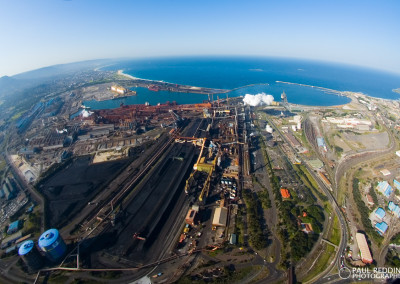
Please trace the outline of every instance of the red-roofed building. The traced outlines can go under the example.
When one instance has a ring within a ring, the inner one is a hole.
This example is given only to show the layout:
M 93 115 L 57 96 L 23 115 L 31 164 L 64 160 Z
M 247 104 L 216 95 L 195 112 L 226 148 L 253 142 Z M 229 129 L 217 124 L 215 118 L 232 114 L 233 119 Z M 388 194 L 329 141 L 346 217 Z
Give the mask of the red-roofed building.
M 368 204 L 368 205 L 373 206 L 374 204 L 374 202 L 372 196 L 369 194 L 366 195 L 366 196 Z
M 285 199 L 292 197 L 291 196 L 288 189 L 281 188 L 280 191 L 282 198 L 286 198 Z

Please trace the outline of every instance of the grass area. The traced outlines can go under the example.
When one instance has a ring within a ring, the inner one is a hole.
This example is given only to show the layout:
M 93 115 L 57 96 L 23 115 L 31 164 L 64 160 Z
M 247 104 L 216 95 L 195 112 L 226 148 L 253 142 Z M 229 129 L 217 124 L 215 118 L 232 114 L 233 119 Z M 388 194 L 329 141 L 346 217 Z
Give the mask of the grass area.
M 307 169 L 302 165 L 300 165 L 301 169 L 306 175 L 308 180 L 315 189 L 318 189 L 319 188 L 317 183 L 313 177 L 311 175 Z
M 3 172 L 4 171 L 6 167 L 6 163 L 4 159 L 0 158 L 0 172 Z
M 218 250 L 208 251 L 207 250 L 207 254 L 212 257 L 215 257 L 220 254 L 224 252 L 223 251 L 222 249 L 216 249 Z
M 293 132 L 293 133 L 297 139 L 298 138 L 301 142 L 301 144 L 305 147 L 309 149 L 311 148 L 309 144 L 305 135 L 304 129 L 303 131 L 302 129 L 301 133 L 297 132 Z
M 340 231 L 338 218 L 335 214 L 333 221 L 332 229 L 330 235 L 329 239 L 333 244 L 338 245 L 340 244 Z
M 243 215 L 242 213 L 239 209 L 237 216 L 235 224 L 235 233 L 237 234 L 238 238 L 238 244 L 240 245 L 244 243 L 244 232 Z
M 269 273 L 269 269 L 268 271 L 267 267 L 263 267 L 259 268 L 262 269 L 262 270 L 258 276 L 251 281 L 249 282 L 252 283 L 256 283 L 267 277 L 268 277 Z
M 325 245 L 326 247 L 324 252 L 320 255 L 318 259 L 316 260 L 314 265 L 307 275 L 306 278 L 302 279 L 301 280 L 302 283 L 309 281 L 319 274 L 325 270 L 330 263 L 331 259 L 335 256 L 335 249 L 332 245 L 326 244 Z
M 324 209 L 327 215 L 329 215 L 333 212 L 331 204 L 330 205 L 329 201 L 325 201 L 327 202 L 324 202 Z
M 11 117 L 11 120 L 14 121 L 21 117 L 27 110 L 23 110 L 25 111 L 21 111 L 17 113 Z
M 296 171 L 304 184 L 312 191 L 315 196 L 319 197 L 322 201 L 326 201 L 328 199 L 327 198 L 324 194 L 324 193 L 319 190 L 319 187 L 315 180 L 311 175 L 304 165 L 294 165 L 293 167 Z

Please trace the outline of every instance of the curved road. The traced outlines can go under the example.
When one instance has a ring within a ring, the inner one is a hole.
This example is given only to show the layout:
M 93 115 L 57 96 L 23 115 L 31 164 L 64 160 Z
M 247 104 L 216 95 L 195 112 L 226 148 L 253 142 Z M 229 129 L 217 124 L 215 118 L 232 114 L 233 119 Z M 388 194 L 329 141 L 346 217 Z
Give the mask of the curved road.
M 332 205 L 335 212 L 341 225 L 341 236 L 340 243 L 336 252 L 335 258 L 331 265 L 316 277 L 315 277 L 307 283 L 314 283 L 323 278 L 330 272 L 336 262 L 338 269 L 340 269 L 341 263 L 341 259 L 339 256 L 345 253 L 345 249 L 347 244 L 348 235 L 347 226 L 344 216 L 336 200 L 329 189 L 327 187 L 314 172 L 312 168 L 308 164 L 301 156 L 297 156 L 303 165 L 304 164 L 307 169 L 324 192 Z M 274 124 L 270 119 L 268 121 L 284 140 L 292 149 L 296 154 L 295 150 L 286 138 L 281 132 Z

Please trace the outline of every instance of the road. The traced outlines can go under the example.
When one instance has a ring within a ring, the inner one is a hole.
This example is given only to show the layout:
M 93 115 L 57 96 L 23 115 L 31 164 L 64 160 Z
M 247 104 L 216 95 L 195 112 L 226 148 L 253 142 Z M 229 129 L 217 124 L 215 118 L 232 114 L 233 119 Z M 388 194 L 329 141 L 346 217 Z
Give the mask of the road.
M 394 151 L 396 147 L 393 137 L 388 129 L 386 129 L 389 135 L 390 139 L 390 143 L 389 148 L 373 151 L 367 151 L 359 153 L 344 157 L 336 168 L 335 175 L 335 180 L 336 188 L 335 192 L 338 192 L 338 187 L 340 180 L 349 169 L 359 164 L 378 157 L 389 153 Z M 341 241 L 336 256 L 336 263 L 339 270 L 342 264 L 347 267 L 345 262 L 343 261 L 343 257 L 337 257 L 345 255 L 345 251 L 347 243 L 348 236 L 348 232 L 347 223 L 342 211 L 340 210 L 336 200 L 330 193 L 327 195 L 332 204 L 334 204 L 336 214 L 339 218 L 342 233 L 341 237 Z M 312 281 L 316 283 L 327 283 L 327 281 L 337 283 L 348 283 L 352 281 L 341 279 L 338 274 L 335 274 L 327 276 L 329 272 L 327 269 L 325 272 L 319 275 L 318 278 L 314 278 Z M 310 171 L 310 167 L 307 164 L 307 167 L 314 177 L 320 186 L 324 184 L 318 179 L 316 179 L 314 173 Z M 325 192 L 325 186 L 323 188 Z
M 45 223 L 45 215 L 43 214 L 44 210 L 44 199 L 36 190 L 31 184 L 28 184 L 17 167 L 14 164 L 6 151 L 4 155 L 4 157 L 8 165 L 9 165 L 15 179 L 17 181 L 21 188 L 23 188 L 25 192 L 29 193 L 32 198 L 36 201 L 39 206 L 39 210 L 41 214 L 40 214 L 42 218 L 40 231 L 44 231 Z
M 259 259 L 259 264 L 267 267 L 269 271 L 269 274 L 267 278 L 261 280 L 256 283 L 272 283 L 279 280 L 283 278 L 284 273 L 276 268 L 280 260 L 281 246 L 281 242 L 277 236 L 276 229 L 278 219 L 277 212 L 276 204 L 272 200 L 274 195 L 272 189 L 270 182 L 269 177 L 266 171 L 266 162 L 260 146 L 258 143 L 253 147 L 255 148 L 249 150 L 250 162 L 250 169 L 254 169 L 252 171 L 260 180 L 263 185 L 267 188 L 271 202 L 271 208 L 268 209 L 268 213 L 264 209 L 264 214 L 269 216 L 264 216 L 265 220 L 268 221 L 268 227 L 271 231 L 273 237 L 271 247 L 273 246 L 274 250 L 273 253 L 274 257 L 274 261 L 272 263 L 266 261 L 257 254 L 255 258 Z M 244 123 L 250 124 L 249 116 L 250 115 L 246 112 Z M 248 131 L 252 132 L 250 128 Z
M 341 237 L 339 247 L 336 252 L 335 258 L 331 265 L 316 277 L 308 282 L 313 283 L 323 278 L 330 272 L 333 267 L 333 263 L 337 263 L 336 264 L 339 270 L 341 266 L 340 255 L 344 255 L 347 244 L 348 236 L 348 230 L 346 221 L 344 215 L 331 192 L 315 173 L 313 169 L 309 165 L 303 158 L 302 156 L 298 156 L 298 158 L 301 162 L 306 167 L 309 172 L 313 177 L 320 187 L 324 192 L 332 206 L 338 218 L 341 228 Z M 294 153 L 297 153 L 293 147 L 286 138 L 274 124 L 272 120 L 267 120 L 272 126 L 280 135 L 285 142 L 291 147 Z

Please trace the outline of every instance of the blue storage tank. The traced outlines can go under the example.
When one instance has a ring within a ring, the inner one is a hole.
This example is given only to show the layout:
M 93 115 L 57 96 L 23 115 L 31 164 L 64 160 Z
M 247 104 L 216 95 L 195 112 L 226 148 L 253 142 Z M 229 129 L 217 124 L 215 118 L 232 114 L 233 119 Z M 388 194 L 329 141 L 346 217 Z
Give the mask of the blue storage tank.
M 29 270 L 33 271 L 37 270 L 41 268 L 43 264 L 43 259 L 38 250 L 35 246 L 33 241 L 32 240 L 28 240 L 24 242 L 23 242 L 19 248 L 18 252 L 20 256 L 27 266 L 28 266 Z
M 42 234 L 39 239 L 38 244 L 41 250 L 44 251 L 46 256 L 52 261 L 58 261 L 65 254 L 66 250 L 66 245 L 62 238 L 61 237 L 58 230 L 56 229 L 49 229 Z

